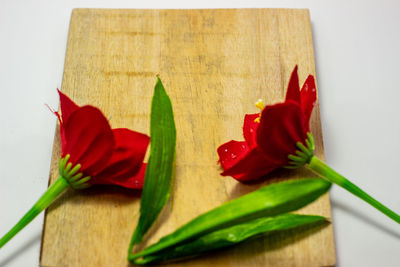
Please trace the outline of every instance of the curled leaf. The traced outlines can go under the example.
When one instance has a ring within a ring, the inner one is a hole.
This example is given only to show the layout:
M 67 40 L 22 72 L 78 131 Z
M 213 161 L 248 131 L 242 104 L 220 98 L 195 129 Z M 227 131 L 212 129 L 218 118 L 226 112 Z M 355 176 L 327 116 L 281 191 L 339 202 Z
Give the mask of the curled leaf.
M 238 224 L 233 226 L 204 235 L 188 243 L 183 244 L 161 252 L 145 256 L 141 259 L 136 259 L 133 263 L 142 265 L 144 264 L 157 263 L 175 259 L 180 259 L 195 256 L 205 252 L 232 246 L 250 239 L 278 232 L 300 227 L 301 226 L 317 226 L 327 222 L 326 218 L 319 216 L 291 214 L 284 214 L 273 217 L 265 217 Z
M 214 209 L 199 216 L 181 227 L 174 232 L 160 239 L 157 243 L 152 245 L 140 252 L 129 257 L 131 261 L 138 258 L 168 249 L 193 240 L 209 233 L 259 218 L 270 216 L 274 216 L 296 210 L 310 203 L 329 190 L 331 183 L 321 179 L 309 179 L 304 179 L 287 181 L 263 187 L 253 192 L 236 199 L 230 201 Z

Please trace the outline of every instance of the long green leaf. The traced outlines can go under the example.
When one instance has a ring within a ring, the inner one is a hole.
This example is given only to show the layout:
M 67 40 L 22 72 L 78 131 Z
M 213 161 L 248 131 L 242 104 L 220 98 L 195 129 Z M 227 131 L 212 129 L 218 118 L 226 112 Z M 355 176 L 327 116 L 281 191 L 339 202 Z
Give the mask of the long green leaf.
M 174 232 L 162 238 L 159 242 L 128 258 L 131 261 L 137 258 L 152 254 L 197 238 L 208 233 L 221 229 L 226 228 L 239 223 L 267 216 L 274 216 L 296 210 L 308 204 L 329 190 L 331 183 L 320 179 L 300 179 L 273 184 L 228 202 L 208 212 L 201 215 L 184 225 Z
M 157 81 L 154 90 L 151 107 L 150 136 L 150 144 L 151 144 L 149 161 L 146 170 L 143 190 L 142 192 L 139 221 L 131 240 L 129 248 L 129 254 L 131 254 L 133 246 L 141 242 L 145 234 L 157 218 L 162 209 L 168 200 L 170 196 L 172 181 L 173 166 L 175 154 L 176 132 L 171 101 L 166 93 L 161 81 L 157 76 Z
M 279 231 L 287 230 L 307 225 L 312 226 L 317 226 L 327 222 L 326 218 L 320 216 L 289 214 L 285 214 L 274 217 L 266 217 L 257 219 L 236 225 L 204 235 L 199 238 L 192 241 L 155 254 L 151 254 L 140 259 L 135 259 L 133 263 L 141 265 L 152 263 L 157 263 L 174 259 L 181 259 L 187 257 L 195 256 L 205 252 L 232 246 L 252 238 L 273 233 Z

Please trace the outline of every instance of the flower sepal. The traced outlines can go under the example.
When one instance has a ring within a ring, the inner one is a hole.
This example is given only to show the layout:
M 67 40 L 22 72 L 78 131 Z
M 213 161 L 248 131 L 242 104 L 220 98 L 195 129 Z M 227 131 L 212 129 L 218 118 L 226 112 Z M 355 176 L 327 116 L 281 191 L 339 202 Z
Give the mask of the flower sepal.
M 60 159 L 59 164 L 59 172 L 60 178 L 61 178 L 65 179 L 70 186 L 75 189 L 83 189 L 91 186 L 88 182 L 91 178 L 91 176 L 87 176 L 83 177 L 83 173 L 79 171 L 82 165 L 78 164 L 74 165 L 70 162 L 68 162 L 70 157 L 69 153 L 66 156 Z
M 296 145 L 298 149 L 295 151 L 296 155 L 291 154 L 287 156 L 290 161 L 289 160 L 289 165 L 284 166 L 284 168 L 291 169 L 295 169 L 303 166 L 306 164 L 310 163 L 311 160 L 314 155 L 315 147 L 314 139 L 311 133 L 309 131 L 307 134 L 307 139 L 305 139 L 306 146 L 302 143 L 297 141 Z

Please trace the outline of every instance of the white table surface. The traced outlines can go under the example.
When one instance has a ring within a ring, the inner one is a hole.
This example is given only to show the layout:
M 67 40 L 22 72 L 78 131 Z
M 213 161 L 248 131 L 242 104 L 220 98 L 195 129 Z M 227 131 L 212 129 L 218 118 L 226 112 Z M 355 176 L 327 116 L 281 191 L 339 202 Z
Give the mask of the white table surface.
M 72 8 L 81 7 L 128 8 L 199 8 L 266 7 L 309 8 L 311 13 L 316 59 L 320 106 L 327 163 L 391 208 L 400 212 L 400 176 L 399 172 L 400 134 L 400 1 L 342 1 L 240 1 L 204 0 L 195 2 L 177 1 L 80 1 L 40 0 L 34 1 L 0 0 L 0 215 L 0 235 L 4 234 L 31 206 L 45 190 L 47 186 L 56 119 L 43 104 L 58 107 L 58 98 L 55 89 L 61 85 L 69 21 Z M 335 238 L 337 253 L 337 266 L 399 266 L 400 229 L 398 225 L 363 202 L 335 185 L 331 191 Z M 43 213 L 0 251 L 0 266 L 14 267 L 38 266 Z

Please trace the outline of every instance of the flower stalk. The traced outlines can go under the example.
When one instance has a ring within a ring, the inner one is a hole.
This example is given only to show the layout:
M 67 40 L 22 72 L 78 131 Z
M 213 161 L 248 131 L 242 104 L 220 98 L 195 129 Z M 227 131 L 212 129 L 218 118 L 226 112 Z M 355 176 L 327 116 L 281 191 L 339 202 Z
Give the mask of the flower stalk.
M 69 187 L 69 183 L 64 177 L 60 176 L 47 190 L 33 206 L 20 220 L 15 226 L 0 239 L 0 248 L 1 248 L 38 215 L 45 209 L 60 195 Z
M 360 198 L 368 203 L 384 214 L 398 223 L 400 223 L 400 216 L 396 213 L 375 199 L 357 186 L 337 172 L 331 168 L 318 158 L 313 156 L 310 161 L 307 167 L 315 173 L 329 181 L 338 185 L 354 195 Z
M 59 160 L 59 172 L 60 176 L 47 190 L 32 207 L 20 220 L 13 228 L 0 239 L 0 248 L 6 244 L 10 240 L 20 231 L 27 225 L 38 215 L 51 204 L 65 191 L 70 187 L 77 189 L 81 189 L 86 188 L 90 186 L 87 182 L 92 177 L 88 176 L 84 177 L 83 176 L 82 172 L 79 172 L 81 165 L 77 164 L 73 166 L 71 162 L 68 162 L 70 156 L 69 154 Z
M 338 173 L 321 160 L 314 155 L 315 146 L 312 134 L 309 131 L 307 134 L 307 138 L 305 141 L 305 145 L 299 141 L 296 145 L 297 146 L 296 155 L 291 154 L 288 156 L 289 164 L 283 167 L 290 169 L 295 169 L 306 165 L 308 168 L 319 176 L 325 179 L 330 182 L 338 185 L 354 195 L 360 198 L 368 203 L 384 214 L 398 223 L 400 223 L 400 216 L 390 209 L 375 199 L 350 181 L 343 176 Z

